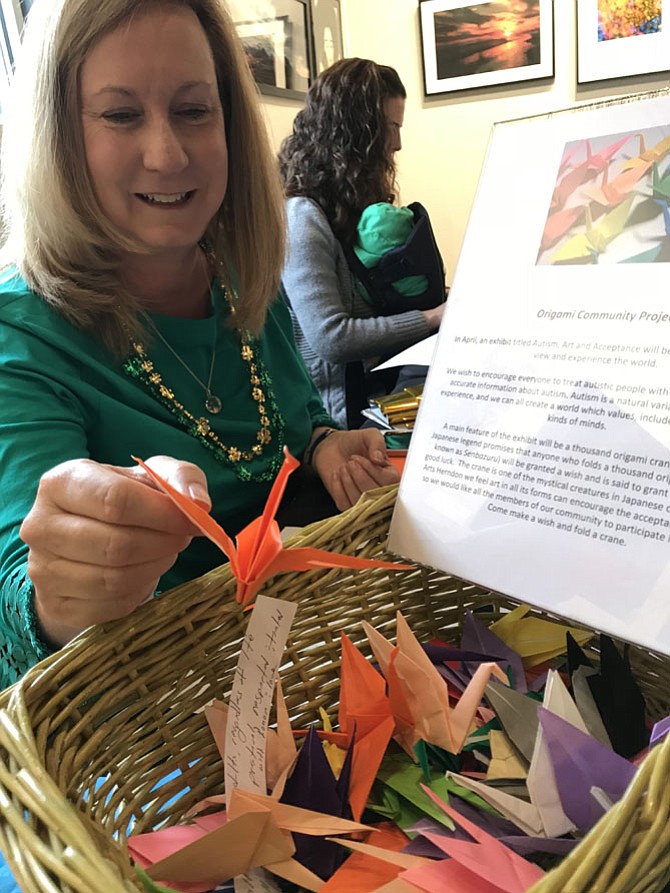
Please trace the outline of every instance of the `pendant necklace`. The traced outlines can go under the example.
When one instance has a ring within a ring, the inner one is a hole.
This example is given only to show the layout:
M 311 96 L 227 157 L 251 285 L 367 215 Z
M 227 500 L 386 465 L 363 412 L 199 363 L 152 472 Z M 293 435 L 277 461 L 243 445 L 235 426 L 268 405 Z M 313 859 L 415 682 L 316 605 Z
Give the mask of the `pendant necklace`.
M 204 416 L 191 412 L 178 398 L 150 357 L 144 343 L 131 337 L 131 352 L 123 364 L 124 372 L 143 386 L 175 416 L 181 426 L 213 453 L 217 459 L 229 465 L 241 481 L 274 481 L 283 461 L 283 445 L 285 441 L 285 424 L 274 395 L 270 375 L 263 362 L 260 346 L 248 331 L 238 330 L 240 342 L 240 357 L 247 366 L 252 400 L 257 410 L 259 425 L 249 446 L 241 446 L 223 442 Z M 215 322 L 215 337 L 207 384 L 200 379 L 165 339 L 150 316 L 141 312 L 148 325 L 170 352 L 199 384 L 205 393 L 205 408 L 209 414 L 215 415 L 223 409 L 222 401 L 211 389 L 215 359 L 217 326 Z M 223 296 L 234 319 L 236 310 L 235 303 L 236 295 L 231 296 L 226 287 L 222 286 Z M 268 456 L 267 466 L 261 471 L 252 470 L 248 464 L 263 456 Z
M 142 311 L 142 315 L 155 335 L 156 335 L 175 358 L 197 383 L 201 386 L 205 393 L 205 398 L 204 405 L 207 412 L 212 415 L 218 414 L 222 408 L 222 402 L 220 398 L 212 392 L 211 387 L 216 357 L 216 341 L 217 335 L 216 316 L 215 321 L 214 339 L 212 347 L 212 353 L 207 384 L 203 382 L 169 343 L 162 334 L 153 320 L 146 312 Z

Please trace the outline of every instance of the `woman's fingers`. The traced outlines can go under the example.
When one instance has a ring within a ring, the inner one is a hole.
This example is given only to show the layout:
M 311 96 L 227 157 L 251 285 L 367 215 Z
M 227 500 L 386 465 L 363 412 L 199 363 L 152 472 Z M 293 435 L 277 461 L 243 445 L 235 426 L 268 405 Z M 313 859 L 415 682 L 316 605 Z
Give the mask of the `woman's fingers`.
M 28 574 L 34 585 L 37 614 L 48 638 L 61 645 L 86 626 L 126 615 L 152 594 L 160 578 L 173 564 L 196 532 L 191 523 L 164 493 L 157 489 L 142 468 L 116 468 L 81 459 L 64 463 L 44 475 L 40 483 L 34 505 L 22 524 L 20 534 L 29 547 Z M 165 457 L 154 457 L 147 462 L 180 491 L 196 499 L 206 508 L 210 507 L 205 476 L 197 466 Z
M 363 492 L 378 487 L 398 482 L 400 477 L 396 468 L 392 464 L 381 466 L 362 456 L 355 456 L 341 466 L 333 476 L 331 486 L 331 494 L 338 508 L 342 510 L 355 504 Z
M 178 491 L 194 500 L 208 512 L 212 505 L 208 490 L 206 477 L 203 471 L 195 464 L 178 460 L 168 456 L 155 456 L 146 460 L 146 464 Z M 128 469 L 118 469 L 156 489 L 156 484 L 139 465 Z
M 88 460 L 72 460 L 56 467 L 42 476 L 34 506 L 22 527 L 21 536 L 31 545 L 24 535 L 40 535 L 37 526 L 58 512 L 84 519 L 98 520 L 106 524 L 125 527 L 143 527 L 157 531 L 173 533 L 193 532 L 189 523 L 168 497 L 156 490 L 129 469 L 119 469 L 100 465 Z
M 29 562 L 29 573 L 35 587 L 35 600 L 38 616 L 42 619 L 47 632 L 65 627 L 71 628 L 74 633 L 91 625 L 127 616 L 154 592 L 157 580 L 171 567 L 177 557 L 176 553 L 132 568 L 109 567 L 60 559 L 56 556 L 40 556 Z
M 49 514 L 45 513 L 41 516 L 43 525 L 39 541 L 39 546 L 62 559 L 86 563 L 94 556 L 97 564 L 111 569 L 149 563 L 160 558 L 166 553 L 176 555 L 189 545 L 192 537 L 186 523 L 183 530 L 174 532 L 166 530 L 162 531 L 146 527 L 117 524 L 65 512 L 56 512 Z M 23 531 L 25 540 L 30 546 L 32 541 L 30 521 Z

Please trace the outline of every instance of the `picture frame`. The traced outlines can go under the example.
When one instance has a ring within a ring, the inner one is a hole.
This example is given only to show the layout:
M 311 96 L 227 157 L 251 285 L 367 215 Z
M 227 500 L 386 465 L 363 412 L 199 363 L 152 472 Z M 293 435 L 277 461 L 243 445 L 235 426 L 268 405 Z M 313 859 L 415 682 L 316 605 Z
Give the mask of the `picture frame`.
M 254 17 L 254 5 L 241 0 L 232 0 L 229 5 L 230 11 L 259 91 L 263 94 L 301 100 L 305 97 L 313 76 L 313 52 L 311 36 L 312 28 L 310 0 L 267 0 L 262 5 L 262 13 Z
M 286 17 L 279 17 L 271 20 L 244 22 L 236 23 L 237 32 L 242 41 L 247 59 L 257 84 L 264 87 L 271 86 L 286 90 L 286 34 L 287 26 Z
M 509 0 L 485 3 L 465 3 L 461 0 L 420 0 L 419 8 L 425 96 L 554 77 L 553 0 L 530 0 L 524 4 Z
M 344 56 L 342 21 L 340 0 L 311 0 L 312 10 L 312 26 L 314 42 L 314 52 L 315 72 L 317 76 L 335 62 L 341 60 Z
M 652 0 L 652 9 L 649 3 L 627 6 L 623 14 L 616 9 L 611 0 L 577 0 L 577 82 L 581 84 L 621 77 L 626 77 L 670 70 L 670 22 L 666 22 L 666 30 L 661 30 L 663 0 Z

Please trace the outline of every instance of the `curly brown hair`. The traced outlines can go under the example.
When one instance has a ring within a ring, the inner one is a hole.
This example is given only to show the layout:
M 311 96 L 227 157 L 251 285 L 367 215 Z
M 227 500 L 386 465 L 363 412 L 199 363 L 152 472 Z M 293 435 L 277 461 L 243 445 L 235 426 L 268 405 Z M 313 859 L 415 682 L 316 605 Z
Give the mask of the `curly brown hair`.
M 343 241 L 352 241 L 361 212 L 370 204 L 387 200 L 395 191 L 396 168 L 392 152 L 388 151 L 387 126 L 384 104 L 387 99 L 406 98 L 406 91 L 395 69 L 366 59 L 350 58 L 336 62 L 320 75 L 309 90 L 304 107 L 295 118 L 292 134 L 283 141 L 279 154 L 280 171 L 287 196 L 306 196 L 318 203 L 325 213 L 336 236 Z

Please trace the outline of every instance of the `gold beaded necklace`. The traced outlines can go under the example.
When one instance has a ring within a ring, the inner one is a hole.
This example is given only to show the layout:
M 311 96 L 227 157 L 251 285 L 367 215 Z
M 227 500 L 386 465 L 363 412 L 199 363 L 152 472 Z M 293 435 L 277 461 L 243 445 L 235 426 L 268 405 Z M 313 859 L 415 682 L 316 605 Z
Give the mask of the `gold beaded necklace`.
M 189 374 L 200 386 L 205 391 L 205 398 L 204 405 L 206 410 L 209 414 L 216 415 L 222 410 L 222 402 L 220 398 L 212 392 L 211 388 L 216 358 L 216 348 L 217 330 L 215 324 L 212 352 L 207 383 L 205 384 L 197 375 L 166 339 L 160 331 L 156 324 L 146 312 L 142 311 L 142 317 L 156 335 L 175 358 Z
M 271 379 L 261 357 L 260 344 L 247 332 L 240 332 L 241 350 L 240 355 L 248 365 L 252 397 L 257 407 L 260 425 L 255 437 L 255 442 L 245 449 L 223 443 L 212 428 L 209 420 L 203 416 L 195 416 L 177 398 L 172 388 L 167 385 L 143 343 L 135 338 L 131 342 L 132 352 L 123 365 L 124 371 L 138 381 L 169 409 L 182 426 L 193 436 L 214 453 L 217 459 L 231 466 L 239 480 L 273 481 L 282 463 L 285 425 L 273 394 Z M 240 464 L 261 457 L 269 448 L 274 448 L 269 467 L 263 472 L 253 474 L 249 468 Z M 231 315 L 235 315 L 235 303 L 225 286 L 221 285 L 222 292 L 229 306 Z M 172 349 L 161 335 L 161 339 L 174 354 Z M 155 324 L 151 320 L 151 327 L 156 330 Z

